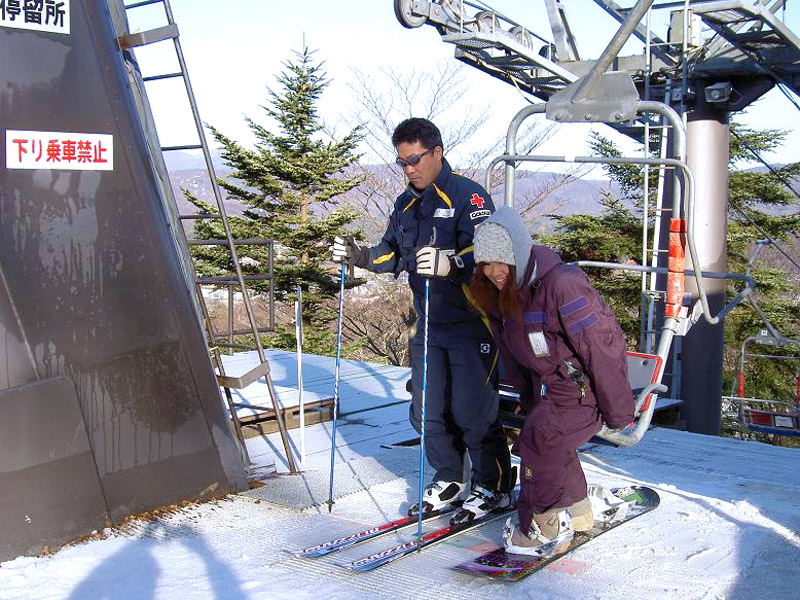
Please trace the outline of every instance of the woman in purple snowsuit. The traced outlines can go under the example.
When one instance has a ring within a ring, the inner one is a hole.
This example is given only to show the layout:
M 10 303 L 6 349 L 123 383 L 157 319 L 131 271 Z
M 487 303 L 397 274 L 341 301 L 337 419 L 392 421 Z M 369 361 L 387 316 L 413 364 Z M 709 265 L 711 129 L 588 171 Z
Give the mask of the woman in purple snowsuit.
M 477 228 L 474 239 L 475 270 L 470 288 L 475 303 L 490 319 L 508 382 L 516 388 L 527 411 L 523 430 L 512 451 L 521 457 L 521 489 L 517 504 L 519 525 L 506 527 L 506 549 L 515 553 L 546 555 L 566 551 L 574 531 L 588 531 L 593 525 L 592 507 L 587 495 L 587 484 L 576 450 L 606 423 L 612 429 L 624 428 L 634 420 L 634 400 L 628 383 L 624 336 L 612 313 L 578 267 L 565 264 L 554 251 L 533 243 L 527 229 L 515 209 L 503 206 Z

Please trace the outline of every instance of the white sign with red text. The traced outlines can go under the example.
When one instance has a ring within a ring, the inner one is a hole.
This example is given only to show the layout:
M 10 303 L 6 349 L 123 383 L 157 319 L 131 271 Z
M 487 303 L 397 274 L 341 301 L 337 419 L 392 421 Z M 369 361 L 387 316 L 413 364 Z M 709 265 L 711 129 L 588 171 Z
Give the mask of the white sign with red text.
M 47 169 L 64 170 L 109 171 L 113 170 L 113 136 L 105 134 L 26 131 L 7 130 L 5 134 L 6 152 L 6 169 Z
M 0 0 L 0 27 L 65 34 L 70 34 L 70 0 Z

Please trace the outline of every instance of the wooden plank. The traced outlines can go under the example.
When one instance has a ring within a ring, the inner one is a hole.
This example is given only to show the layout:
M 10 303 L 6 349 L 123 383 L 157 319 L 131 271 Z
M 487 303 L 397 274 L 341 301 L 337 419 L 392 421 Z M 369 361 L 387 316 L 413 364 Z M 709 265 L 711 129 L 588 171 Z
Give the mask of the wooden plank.
M 239 418 L 246 438 L 278 432 L 278 424 L 273 410 L 268 409 L 253 415 Z M 320 401 L 306 404 L 305 409 L 305 426 L 332 421 L 333 398 L 327 398 Z M 295 429 L 300 427 L 300 411 L 298 406 L 284 408 L 281 412 L 288 429 Z

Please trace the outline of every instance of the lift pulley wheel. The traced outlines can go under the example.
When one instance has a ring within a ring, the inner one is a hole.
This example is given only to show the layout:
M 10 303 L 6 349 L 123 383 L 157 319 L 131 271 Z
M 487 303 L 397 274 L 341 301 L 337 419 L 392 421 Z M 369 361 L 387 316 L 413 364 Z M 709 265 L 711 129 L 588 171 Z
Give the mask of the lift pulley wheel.
M 411 8 L 414 0 L 394 0 L 394 12 L 400 24 L 407 28 L 417 28 L 423 25 L 427 21 L 427 17 L 413 14 Z
M 524 47 L 530 50 L 534 50 L 534 44 L 535 44 L 533 36 L 522 26 L 515 26 L 509 32 L 512 37 L 519 43 Z
M 481 11 L 475 14 L 474 18 L 478 27 L 478 31 L 486 33 L 502 32 L 502 29 L 500 28 L 495 15 L 492 11 Z

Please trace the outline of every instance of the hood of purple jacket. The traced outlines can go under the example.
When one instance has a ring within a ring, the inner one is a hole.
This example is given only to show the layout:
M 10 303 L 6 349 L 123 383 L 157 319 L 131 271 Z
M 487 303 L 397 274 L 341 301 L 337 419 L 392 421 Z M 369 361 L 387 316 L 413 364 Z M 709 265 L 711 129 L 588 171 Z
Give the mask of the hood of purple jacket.
M 544 277 L 551 271 L 563 263 L 559 255 L 548 247 L 536 244 L 532 244 L 530 253 L 527 264 L 520 281 L 525 282 L 524 288 L 529 288 L 534 284 L 536 280 Z

